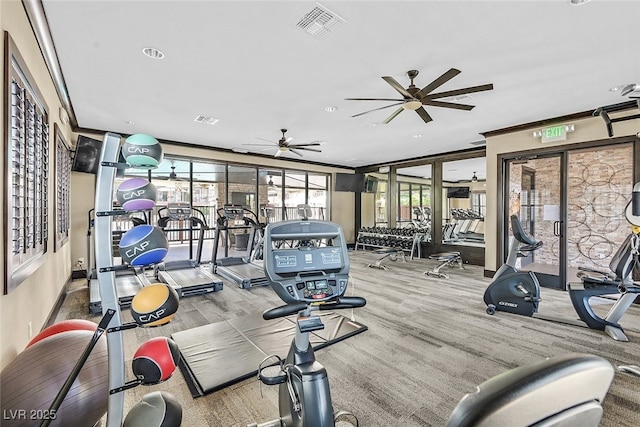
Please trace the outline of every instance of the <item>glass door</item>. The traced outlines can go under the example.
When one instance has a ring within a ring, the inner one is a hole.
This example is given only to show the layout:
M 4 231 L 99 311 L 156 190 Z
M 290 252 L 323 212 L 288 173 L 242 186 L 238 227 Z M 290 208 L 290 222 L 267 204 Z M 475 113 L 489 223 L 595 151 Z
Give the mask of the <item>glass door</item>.
M 629 226 L 625 218 L 624 211 L 631 197 L 634 176 L 633 161 L 634 157 L 633 142 L 571 150 L 528 159 L 510 159 L 505 161 L 506 179 L 505 192 L 504 251 L 505 260 L 512 238 L 509 217 L 513 214 L 518 214 L 525 230 L 544 243 L 541 248 L 518 259 L 518 268 L 535 272 L 542 286 L 566 290 L 568 283 L 578 281 L 576 275 L 580 267 L 594 268 L 608 271 L 611 259 L 629 233 Z
M 564 246 L 561 238 L 563 229 L 562 216 L 562 154 L 528 159 L 514 159 L 506 161 L 507 176 L 504 230 L 505 242 L 505 258 L 513 236 L 510 219 L 513 214 L 518 216 L 525 230 L 536 239 L 543 241 L 543 246 L 537 250 L 524 254 L 527 256 L 518 258 L 518 269 L 535 272 L 542 286 L 560 289 L 566 289 L 565 270 L 565 263 L 560 261 L 564 259 Z

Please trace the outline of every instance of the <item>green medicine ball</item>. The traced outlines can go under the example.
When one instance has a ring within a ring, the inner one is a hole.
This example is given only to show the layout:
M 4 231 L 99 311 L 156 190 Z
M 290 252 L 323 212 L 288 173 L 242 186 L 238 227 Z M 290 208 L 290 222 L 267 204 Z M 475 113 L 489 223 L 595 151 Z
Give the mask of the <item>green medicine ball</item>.
M 154 169 L 159 165 L 163 158 L 163 153 L 162 146 L 156 138 L 146 134 L 133 134 L 126 139 L 122 149 L 122 154 L 127 164 L 132 168 L 145 169 Z

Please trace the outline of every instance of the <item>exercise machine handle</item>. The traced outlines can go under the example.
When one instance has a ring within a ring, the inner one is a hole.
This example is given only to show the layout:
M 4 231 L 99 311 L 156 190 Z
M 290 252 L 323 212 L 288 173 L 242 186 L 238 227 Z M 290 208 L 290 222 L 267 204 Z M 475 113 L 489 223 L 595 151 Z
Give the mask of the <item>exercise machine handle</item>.
M 284 317 L 297 313 L 307 308 L 307 303 L 302 302 L 302 303 L 293 304 L 289 304 L 281 306 L 266 310 L 262 315 L 263 319 L 268 320 Z
M 341 297 L 334 301 L 323 303 L 316 306 L 318 310 L 330 310 L 356 308 L 362 307 L 366 305 L 366 300 L 361 297 Z M 308 303 L 302 302 L 301 303 L 289 304 L 266 310 L 262 315 L 263 319 L 268 320 L 284 317 L 298 313 L 306 309 L 309 305 Z
M 366 305 L 366 300 L 361 297 L 340 297 L 334 302 L 329 302 L 318 306 L 319 310 L 327 310 L 342 309 L 357 308 L 362 307 Z

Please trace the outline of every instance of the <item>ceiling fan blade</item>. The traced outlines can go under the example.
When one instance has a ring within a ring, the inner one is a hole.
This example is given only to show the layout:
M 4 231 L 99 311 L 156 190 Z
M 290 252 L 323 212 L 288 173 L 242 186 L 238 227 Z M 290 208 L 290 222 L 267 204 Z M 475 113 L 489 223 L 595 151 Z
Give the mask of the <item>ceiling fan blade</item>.
M 469 111 L 476 107 L 471 105 L 465 104 L 460 104 L 442 101 L 432 100 L 423 100 L 423 104 L 437 107 L 450 108 Z
M 278 149 L 275 154 L 274 157 L 280 157 L 283 151 L 282 151 Z
M 439 87 L 459 74 L 461 71 L 454 68 L 451 68 L 429 84 L 421 89 L 416 95 L 416 98 L 420 99 L 432 91 Z
M 402 99 L 382 98 L 345 98 L 345 100 L 349 100 L 368 101 L 403 101 L 406 99 Z
M 291 149 L 290 147 L 289 151 L 301 157 L 303 157 L 301 153 L 300 153 L 294 149 Z
M 277 143 L 273 141 L 257 137 L 255 138 L 262 141 L 268 142 L 272 144 L 276 144 L 277 146 Z
M 386 124 L 387 124 L 404 110 L 405 109 L 401 107 L 398 109 L 388 117 L 381 123 Z
M 286 143 L 288 143 L 294 140 L 294 138 L 292 137 L 288 137 L 283 141 Z
M 485 91 L 493 89 L 493 84 L 487 84 L 465 88 L 437 93 L 428 94 L 422 99 L 433 99 L 447 97 L 452 96 L 456 96 L 471 93 Z
M 290 146 L 290 149 L 303 150 L 317 152 L 322 152 L 322 150 L 309 148 L 301 146 L 296 145 L 294 146 Z
M 433 120 L 432 118 L 423 107 L 421 107 L 414 111 L 423 119 L 425 123 L 427 123 Z
M 413 98 L 413 96 L 391 76 L 383 76 L 382 78 L 404 97 L 407 98 Z
M 403 101 L 385 106 L 377 108 L 360 113 L 357 114 L 350 117 L 355 117 L 363 115 L 371 112 L 380 110 L 403 104 L 405 102 L 403 99 Z
M 289 146 L 292 147 L 297 148 L 301 147 L 314 146 L 318 146 L 322 145 L 318 142 L 311 142 L 313 143 L 295 144 Z

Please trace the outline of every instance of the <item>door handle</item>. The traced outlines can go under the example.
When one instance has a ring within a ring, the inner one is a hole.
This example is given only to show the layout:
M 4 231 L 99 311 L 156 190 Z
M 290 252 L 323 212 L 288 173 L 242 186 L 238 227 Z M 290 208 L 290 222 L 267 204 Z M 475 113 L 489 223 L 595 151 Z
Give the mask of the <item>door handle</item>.
M 562 230 L 561 227 L 562 221 L 554 221 L 554 236 L 558 237 L 562 237 L 561 230 Z

